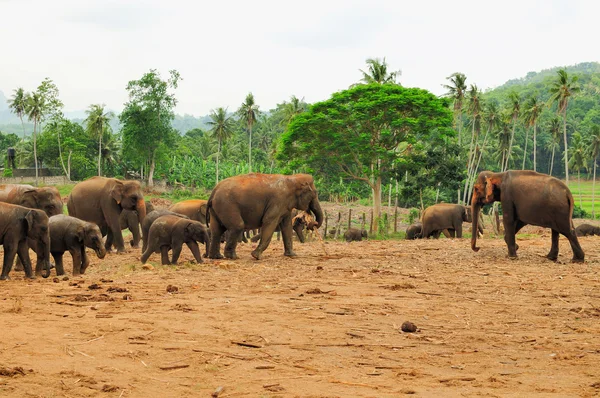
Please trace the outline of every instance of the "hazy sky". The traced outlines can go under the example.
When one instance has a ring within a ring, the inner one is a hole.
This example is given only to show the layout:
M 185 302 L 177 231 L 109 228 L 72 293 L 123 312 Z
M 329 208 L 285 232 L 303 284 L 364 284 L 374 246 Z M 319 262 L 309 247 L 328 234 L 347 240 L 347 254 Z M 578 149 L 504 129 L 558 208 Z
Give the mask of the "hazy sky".
M 600 59 L 598 50 L 600 2 L 594 0 L 500 1 L 304 0 L 300 2 L 249 0 L 242 1 L 118 0 L 0 0 L 0 90 L 10 97 L 14 88 L 35 89 L 45 76 L 52 78 L 58 86 L 67 111 L 83 109 L 93 103 L 106 103 L 111 109 L 120 110 L 127 98 L 125 87 L 129 80 L 138 79 L 151 68 L 158 69 L 166 79 L 169 69 L 177 69 L 184 79 L 176 93 L 179 101 L 177 112 L 203 116 L 221 105 L 235 111 L 250 90 L 263 110 L 268 109 L 294 95 L 313 103 L 328 98 L 331 93 L 346 88 L 360 79 L 359 68 L 365 68 L 365 59 L 385 56 L 391 69 L 402 69 L 400 80 L 403 85 L 422 87 L 442 95 L 446 76 L 457 71 L 465 73 L 469 82 L 483 88 L 494 87 L 530 71 Z

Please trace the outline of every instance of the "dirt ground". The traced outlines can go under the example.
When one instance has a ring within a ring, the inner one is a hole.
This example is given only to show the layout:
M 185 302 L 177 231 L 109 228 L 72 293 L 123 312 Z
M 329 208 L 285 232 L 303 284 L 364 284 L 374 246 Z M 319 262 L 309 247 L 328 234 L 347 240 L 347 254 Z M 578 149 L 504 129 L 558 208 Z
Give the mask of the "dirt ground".
M 179 266 L 160 266 L 157 253 L 151 257 L 152 269 L 142 268 L 137 250 L 124 255 L 110 254 L 102 261 L 94 257 L 85 277 L 25 280 L 22 273 L 12 271 L 12 280 L 0 283 L 0 312 L 3 338 L 0 342 L 0 396 L 15 397 L 312 397 L 483 396 L 598 396 L 600 392 L 600 320 L 599 237 L 580 238 L 588 259 L 585 264 L 570 264 L 571 250 L 563 237 L 559 263 L 544 260 L 550 245 L 549 232 L 542 237 L 520 239 L 519 260 L 507 260 L 504 242 L 499 239 L 481 239 L 481 252 L 471 252 L 468 240 L 372 241 L 322 244 L 318 241 L 295 245 L 298 258 L 283 258 L 282 242 L 273 242 L 260 262 L 250 258 L 251 244 L 240 244 L 237 261 L 206 261 L 201 265 L 191 264 L 192 255 L 185 247 Z M 412 321 L 418 329 L 414 334 L 400 331 L 403 322 Z M 65 268 L 70 272 L 70 255 L 66 255 Z

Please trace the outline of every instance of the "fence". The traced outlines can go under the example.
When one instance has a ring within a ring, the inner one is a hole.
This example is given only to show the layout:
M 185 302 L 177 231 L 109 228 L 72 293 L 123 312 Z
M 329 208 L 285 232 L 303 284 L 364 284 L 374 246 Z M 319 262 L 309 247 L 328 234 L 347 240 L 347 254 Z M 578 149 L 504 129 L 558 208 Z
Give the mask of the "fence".
M 68 184 L 69 180 L 64 176 L 41 176 L 38 178 L 38 182 L 43 185 L 55 185 Z M 26 176 L 28 177 L 0 177 L 0 184 L 31 184 L 35 182 L 35 177 Z

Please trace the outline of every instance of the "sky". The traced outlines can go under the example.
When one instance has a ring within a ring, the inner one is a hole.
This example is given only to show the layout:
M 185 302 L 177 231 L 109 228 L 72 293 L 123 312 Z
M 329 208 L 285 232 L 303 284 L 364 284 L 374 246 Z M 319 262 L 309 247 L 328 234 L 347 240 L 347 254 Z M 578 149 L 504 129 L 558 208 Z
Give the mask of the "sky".
M 400 83 L 405 86 L 425 88 L 440 96 L 447 76 L 460 71 L 481 88 L 492 88 L 532 71 L 599 60 L 597 17 L 600 11 L 600 2 L 593 0 L 502 1 L 304 0 L 300 2 L 256 0 L 185 1 L 181 0 L 0 0 L 0 89 L 9 98 L 16 87 L 33 91 L 46 76 L 57 84 L 66 111 L 84 110 L 91 104 L 104 104 L 119 112 L 127 100 L 127 81 L 138 79 L 151 69 L 157 69 L 165 79 L 171 69 L 179 70 L 183 80 L 175 93 L 178 100 L 177 113 L 201 116 L 220 106 L 236 110 L 250 91 L 261 109 L 270 109 L 294 95 L 310 103 L 320 101 L 360 80 L 367 58 L 385 58 L 391 70 L 401 70 Z

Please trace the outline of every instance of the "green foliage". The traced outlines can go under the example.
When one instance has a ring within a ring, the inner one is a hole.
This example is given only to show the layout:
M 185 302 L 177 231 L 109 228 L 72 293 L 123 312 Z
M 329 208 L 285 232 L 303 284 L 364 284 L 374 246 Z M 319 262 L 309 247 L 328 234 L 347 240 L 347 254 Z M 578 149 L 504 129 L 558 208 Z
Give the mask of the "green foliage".
M 8 167 L 8 164 L 6 164 L 4 169 L 3 172 L 3 177 L 8 178 L 13 177 L 13 172 L 12 168 Z
M 414 222 L 419 220 L 420 216 L 420 212 L 419 209 L 415 208 L 411 208 L 409 211 L 408 218 L 408 222 L 409 224 L 413 224 Z
M 573 214 L 573 218 L 590 218 L 590 214 L 578 205 L 574 205 Z

